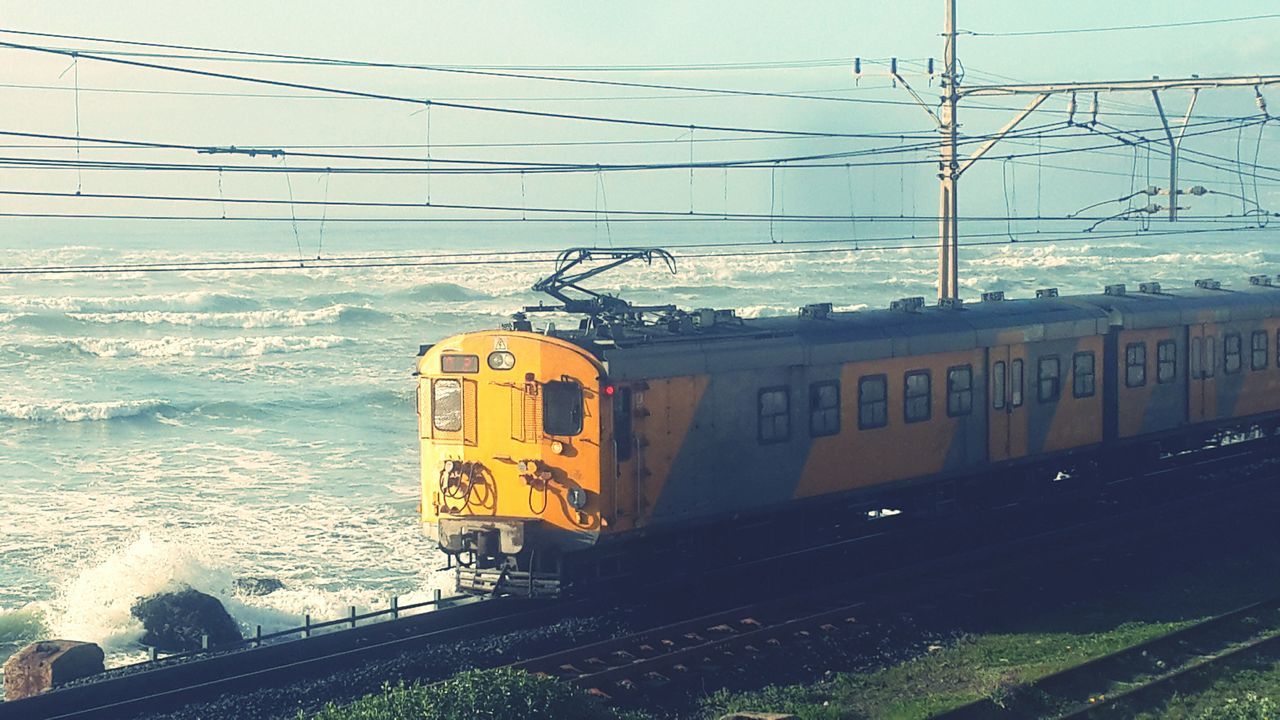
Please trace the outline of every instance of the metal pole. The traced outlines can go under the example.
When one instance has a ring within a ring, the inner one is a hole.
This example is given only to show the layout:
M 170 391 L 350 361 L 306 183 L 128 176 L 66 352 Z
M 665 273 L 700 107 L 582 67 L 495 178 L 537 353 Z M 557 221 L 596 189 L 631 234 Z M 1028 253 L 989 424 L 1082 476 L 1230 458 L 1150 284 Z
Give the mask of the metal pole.
M 1152 89 L 1153 102 L 1159 114 L 1169 147 L 1169 157 L 1170 161 L 1169 172 L 1169 221 L 1176 221 L 1177 197 L 1177 149 L 1160 97 L 1158 90 Z
M 957 154 L 958 136 L 957 107 L 959 98 L 958 85 L 956 35 L 956 0 L 945 0 L 945 28 L 944 69 L 941 81 L 944 93 L 940 119 L 941 145 L 939 168 L 940 190 L 939 201 L 939 268 L 938 299 L 956 298 L 958 294 L 958 206 L 957 197 L 958 171 Z

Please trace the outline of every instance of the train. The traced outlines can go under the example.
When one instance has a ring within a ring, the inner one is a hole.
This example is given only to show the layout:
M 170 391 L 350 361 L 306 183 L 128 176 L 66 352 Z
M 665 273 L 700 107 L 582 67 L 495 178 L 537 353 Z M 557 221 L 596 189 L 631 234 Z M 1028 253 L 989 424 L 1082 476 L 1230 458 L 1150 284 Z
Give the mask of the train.
M 555 596 L 581 583 L 624 574 L 674 557 L 682 546 L 702 549 L 698 562 L 714 563 L 753 538 L 789 537 L 803 528 L 808 538 L 886 508 L 936 511 L 975 491 L 1009 492 L 1087 475 L 1102 462 L 1128 462 L 1201 448 L 1230 428 L 1280 430 L 1280 282 L 1264 274 L 1232 288 L 1204 279 L 1177 290 L 1154 282 L 1107 286 L 1098 294 L 1063 296 L 1050 287 L 1018 300 L 993 291 L 973 302 L 902 299 L 883 309 L 837 312 L 829 302 L 806 305 L 791 316 L 744 318 L 731 310 L 635 306 L 607 294 L 570 295 L 592 272 L 579 270 L 604 252 L 579 249 L 562 254 L 556 275 L 538 285 L 565 304 L 525 308 L 500 328 L 462 333 L 422 347 L 416 366 L 421 454 L 421 520 L 455 570 L 460 591 Z M 607 269 L 627 261 L 669 259 L 662 251 L 638 249 L 605 252 Z M 529 315 L 548 309 L 580 319 L 572 328 L 536 327 Z

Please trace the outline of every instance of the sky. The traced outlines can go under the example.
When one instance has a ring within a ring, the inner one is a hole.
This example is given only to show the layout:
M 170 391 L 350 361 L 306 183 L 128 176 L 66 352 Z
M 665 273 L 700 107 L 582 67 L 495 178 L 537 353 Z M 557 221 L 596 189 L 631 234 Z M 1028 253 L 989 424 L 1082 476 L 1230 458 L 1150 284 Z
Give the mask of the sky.
M 885 60 L 900 57 L 908 82 L 932 103 L 939 83 L 922 72 L 925 58 L 941 58 L 942 2 L 866 2 L 273 2 L 218 2 L 0 2 L 0 29 L 403 63 L 460 66 L 650 66 L 865 58 L 860 78 L 845 61 L 801 68 L 631 71 L 537 70 L 540 74 L 758 91 L 797 92 L 904 104 L 857 103 L 716 95 L 416 71 L 145 58 L 139 60 L 407 97 L 664 122 L 843 133 L 931 134 L 934 122 L 886 76 Z M 892 146 L 912 139 L 785 138 L 526 117 L 333 96 L 10 49 L 0 53 L 0 130 L 210 146 L 407 145 L 400 149 L 348 150 L 450 159 L 600 164 L 762 159 Z M 0 169 L 0 190 L 184 195 L 322 202 L 295 207 L 0 196 L 0 212 L 301 216 L 308 243 L 317 226 L 306 218 L 354 216 L 371 211 L 325 206 L 326 199 L 574 208 L 599 211 L 650 210 L 774 214 L 930 215 L 937 210 L 935 167 L 923 162 L 909 166 L 721 169 L 534 175 L 453 176 L 21 169 Z M 1238 23 L 1133 31 L 1022 37 L 961 35 L 958 45 L 966 81 L 1064 81 L 1280 72 L 1274 41 L 1280 18 Z M 964 178 L 962 214 L 1063 214 L 1122 195 L 1168 174 L 1160 160 L 1116 143 L 1103 151 L 1000 162 L 1000 154 L 1106 141 L 1045 135 L 995 150 Z M 958 26 L 979 33 L 1179 22 L 1273 13 L 1273 1 L 1126 3 L 1087 0 L 1069 3 L 961 2 Z M 601 225 L 596 222 L 532 227 L 456 226 L 444 231 L 394 225 L 330 226 L 328 243 L 353 251 L 399 235 L 456 244 L 473 237 L 583 244 L 598 241 L 603 231 L 649 245 L 656 235 L 797 237 L 831 232 L 829 228 L 770 223 Z M 126 243 L 145 237 L 253 236 L 284 251 L 296 239 L 288 222 L 238 225 L 11 219 L 0 227 L 0 241 L 17 248 L 29 236 Z M 322 167 L 365 162 L 197 155 L 189 151 L 122 150 L 58 141 L 59 148 L 11 148 L 11 157 Z M 1188 139 L 1183 147 L 1228 156 L 1277 165 L 1280 131 L 1274 125 Z M 1121 127 L 1154 128 L 1150 95 L 1103 96 L 1101 117 Z M 1252 89 L 1223 89 L 1201 94 L 1196 118 L 1255 114 Z M 1007 121 L 1013 111 L 962 106 L 962 131 L 988 133 Z M 1185 178 L 1241 192 L 1238 171 L 1184 167 Z M 2 34 L 0 40 L 89 52 L 107 45 Z M 1066 98 L 1053 98 L 1025 126 L 1061 121 Z M 1241 208 L 1237 201 L 1207 197 L 1196 211 L 1221 214 Z M 1171 115 L 1185 110 L 1186 92 L 1165 96 Z M 1276 205 L 1275 183 L 1262 183 L 1258 198 Z M 410 210 L 377 213 L 447 216 L 448 210 Z M 589 141 L 640 141 L 644 144 L 546 145 Z M 1273 109 L 1280 109 L 1279 87 L 1268 92 Z M 1019 101 L 974 101 L 1011 108 Z M 911 233 L 934 232 L 921 222 Z M 885 229 L 863 227 L 864 238 Z

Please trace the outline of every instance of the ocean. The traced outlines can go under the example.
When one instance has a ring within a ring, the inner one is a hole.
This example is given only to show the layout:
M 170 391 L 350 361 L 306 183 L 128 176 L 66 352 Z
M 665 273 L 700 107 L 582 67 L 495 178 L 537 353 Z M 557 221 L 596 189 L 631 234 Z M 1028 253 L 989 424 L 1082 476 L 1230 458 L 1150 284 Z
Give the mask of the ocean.
M 140 628 L 128 610 L 139 597 L 185 584 L 220 597 L 247 632 L 260 623 L 266 631 L 298 625 L 304 612 L 320 620 L 385 605 L 392 594 L 409 603 L 451 583 L 443 561 L 418 525 L 413 366 L 418 347 L 457 332 L 496 326 L 521 306 L 543 300 L 528 289 L 549 264 L 516 264 L 309 270 L 0 276 L 0 578 L 0 657 L 33 640 L 52 636 L 101 643 L 112 665 L 140 659 Z M 641 302 L 736 309 L 746 317 L 792 313 L 803 303 L 832 302 L 839 310 L 886 306 L 891 298 L 933 294 L 936 254 L 932 249 L 813 252 L 826 246 L 767 242 L 740 250 L 773 254 L 681 258 L 677 275 L 637 266 L 600 278 L 598 286 Z M 1106 284 L 1157 280 L 1171 287 L 1209 276 L 1231 285 L 1279 268 L 1271 232 L 1163 236 L 1158 223 L 1147 237 L 1045 243 L 1040 236 L 965 251 L 960 262 L 964 296 L 995 289 L 1022 298 L 1050 285 L 1065 293 L 1098 291 Z M 25 235 L 0 238 L 4 266 L 290 257 L 286 251 L 266 253 L 254 239 L 193 242 L 198 227 L 175 239 L 157 233 L 126 243 Z M 518 240 L 487 240 L 467 227 L 467 240 L 377 237 L 377 253 L 447 249 L 512 251 Z M 286 588 L 262 597 L 236 594 L 236 577 L 277 577 Z M 624 240 L 660 246 L 671 238 L 641 235 Z

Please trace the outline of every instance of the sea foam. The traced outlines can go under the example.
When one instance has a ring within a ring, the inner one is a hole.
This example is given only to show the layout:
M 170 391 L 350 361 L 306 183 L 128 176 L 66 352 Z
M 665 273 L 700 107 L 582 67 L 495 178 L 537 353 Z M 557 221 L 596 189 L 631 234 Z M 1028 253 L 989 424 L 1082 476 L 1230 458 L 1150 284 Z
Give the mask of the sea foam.
M 83 338 L 69 341 L 72 347 L 81 352 L 103 358 L 128 358 L 132 357 L 151 358 L 195 357 L 234 358 L 327 349 L 342 346 L 352 342 L 350 338 L 328 335 L 303 337 L 269 336 L 224 338 L 172 337 L 130 339 L 114 338 Z
M 111 312 L 68 312 L 67 316 L 75 320 L 87 323 L 104 324 L 128 323 L 146 325 L 164 325 L 194 327 L 251 329 L 301 327 L 332 324 L 365 318 L 386 317 L 384 313 L 366 307 L 335 305 L 313 310 L 301 310 L 289 309 L 230 312 L 184 312 L 161 310 L 150 310 Z
M 8 399 L 0 399 L 0 421 L 9 420 L 44 422 L 70 422 L 99 421 L 150 415 L 172 407 L 167 402 L 154 399 L 105 401 L 98 402 L 52 401 L 33 402 Z

